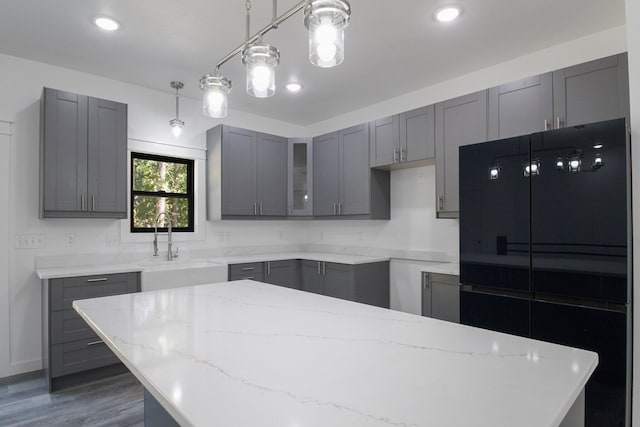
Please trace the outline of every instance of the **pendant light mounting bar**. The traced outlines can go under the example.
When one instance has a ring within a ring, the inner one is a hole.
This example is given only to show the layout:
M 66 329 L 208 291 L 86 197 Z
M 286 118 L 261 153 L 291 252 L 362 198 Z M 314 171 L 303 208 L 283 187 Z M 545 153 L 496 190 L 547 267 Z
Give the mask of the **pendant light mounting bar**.
M 271 23 L 260 30 L 252 36 L 247 38 L 247 40 L 235 49 L 226 54 L 223 58 L 218 61 L 215 67 L 215 71 L 219 72 L 220 67 L 238 54 L 242 52 L 245 47 L 259 40 L 263 36 L 273 29 L 276 29 L 279 25 L 304 8 L 308 2 L 308 0 L 302 0 L 280 16 L 273 19 Z M 277 0 L 274 0 L 274 15 L 277 10 L 277 8 L 275 4 Z

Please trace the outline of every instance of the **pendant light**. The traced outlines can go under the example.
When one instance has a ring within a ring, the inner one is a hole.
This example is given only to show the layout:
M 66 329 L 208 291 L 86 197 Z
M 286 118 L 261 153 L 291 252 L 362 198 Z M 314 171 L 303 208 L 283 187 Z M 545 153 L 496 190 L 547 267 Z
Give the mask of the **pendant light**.
M 309 32 L 309 59 L 312 64 L 324 68 L 333 67 L 342 63 L 344 56 L 344 29 L 349 23 L 351 11 L 349 2 L 345 0 L 310 0 L 304 11 L 305 18 L 304 22 Z
M 214 73 L 210 73 L 203 76 L 200 80 L 200 88 L 204 91 L 203 100 L 203 114 L 209 117 L 216 118 L 223 118 L 227 116 L 228 105 L 227 98 L 227 94 L 231 91 L 232 85 L 230 80 L 216 72 Z
M 179 119 L 179 96 L 178 91 L 184 87 L 184 83 L 177 81 L 171 81 L 170 86 L 176 90 L 176 111 L 175 118 L 171 119 L 169 123 L 172 129 L 172 132 L 175 138 L 179 138 L 182 133 L 182 129 L 185 125 L 184 121 Z
M 246 67 L 246 89 L 248 94 L 260 98 L 272 96 L 275 92 L 275 68 L 279 63 L 280 55 L 278 49 L 271 45 L 263 42 L 263 36 L 300 11 L 304 10 L 304 22 L 309 32 L 309 58 L 312 64 L 321 67 L 332 67 L 340 64 L 344 58 L 344 31 L 350 20 L 351 8 L 348 0 L 302 0 L 281 15 L 277 16 L 277 0 L 273 0 L 273 15 L 272 22 L 250 37 L 250 18 L 251 0 L 245 0 L 246 12 L 246 37 L 244 43 L 228 53 L 216 63 L 215 72 L 206 74 L 200 79 L 200 87 L 203 92 L 203 113 L 207 116 L 215 118 L 224 118 L 227 114 L 227 95 L 231 92 L 232 85 L 229 79 L 220 74 L 220 67 L 238 54 L 242 54 L 242 60 Z

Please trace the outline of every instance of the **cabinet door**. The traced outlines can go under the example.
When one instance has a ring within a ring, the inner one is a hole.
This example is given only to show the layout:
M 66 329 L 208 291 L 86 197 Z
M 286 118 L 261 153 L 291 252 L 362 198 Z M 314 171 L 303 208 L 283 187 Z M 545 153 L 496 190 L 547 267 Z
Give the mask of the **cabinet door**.
M 553 126 L 553 84 L 552 73 L 546 73 L 502 85 L 489 89 L 488 101 L 489 105 L 489 140 L 507 138 L 547 130 Z
M 299 284 L 297 278 L 297 270 L 298 260 L 285 260 L 283 261 L 269 261 L 265 262 L 265 282 L 294 289 L 299 289 Z
M 368 159 L 369 139 L 369 127 L 365 124 L 361 124 L 341 131 L 340 196 L 339 215 L 352 215 L 369 214 L 370 210 L 370 174 L 371 172 Z
M 300 289 L 305 291 L 319 294 L 323 294 L 322 277 L 322 263 L 317 261 L 301 260 L 300 263 Z
M 323 277 L 323 294 L 329 296 L 343 299 L 353 301 L 355 300 L 355 286 L 354 267 L 351 265 L 325 262 L 322 267 Z
M 243 129 L 224 126 L 222 138 L 223 143 L 222 150 L 222 215 L 257 215 L 256 187 L 257 153 L 257 137 L 256 132 Z
M 288 215 L 293 216 L 309 216 L 313 215 L 313 196 L 312 185 L 313 167 L 312 162 L 313 160 L 311 139 L 305 138 L 289 138 L 288 157 Z
M 629 90 L 627 58 L 626 54 L 619 54 L 553 72 L 554 126 L 561 127 L 578 125 L 624 117 L 629 117 Z
M 458 276 L 437 274 L 430 273 L 430 279 L 431 301 L 431 317 L 437 319 L 458 323 L 460 322 L 460 289 Z
M 127 157 L 127 105 L 111 101 L 90 97 L 88 103 L 88 210 L 94 212 L 110 213 L 119 218 L 126 218 L 127 187 L 126 183 L 127 175 L 126 171 Z
M 435 157 L 435 140 L 434 121 L 435 107 L 431 105 L 400 114 L 400 151 L 399 156 L 401 162 L 409 161 L 415 161 L 427 159 L 431 159 Z
M 43 96 L 42 115 L 43 120 L 42 143 L 42 200 L 43 216 L 47 217 L 47 212 L 63 211 L 80 212 L 86 208 L 87 187 L 87 97 L 67 92 L 45 88 Z
M 336 132 L 322 136 L 313 139 L 313 181 L 314 195 L 313 212 L 315 216 L 320 216 L 333 215 L 337 214 L 336 206 L 339 200 L 339 189 L 340 147 L 340 132 Z
M 287 210 L 287 139 L 282 137 L 258 133 L 258 163 L 256 188 L 257 192 L 258 214 L 268 216 L 286 216 Z
M 437 216 L 442 217 L 457 218 L 459 209 L 458 178 L 459 169 L 458 164 L 458 147 L 465 145 L 487 141 L 487 91 L 481 91 L 475 93 L 449 100 L 436 104 L 435 109 L 436 170 Z
M 370 122 L 369 126 L 370 130 L 370 167 L 377 167 L 390 165 L 400 161 L 399 155 L 400 115 L 394 115 Z

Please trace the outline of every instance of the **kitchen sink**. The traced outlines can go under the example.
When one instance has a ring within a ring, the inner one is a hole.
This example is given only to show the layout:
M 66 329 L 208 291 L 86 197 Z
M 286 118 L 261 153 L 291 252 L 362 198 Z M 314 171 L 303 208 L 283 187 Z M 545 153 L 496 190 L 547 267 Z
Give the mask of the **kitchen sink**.
M 169 261 L 165 259 L 151 259 L 138 263 L 143 269 L 141 272 L 141 291 L 147 291 L 174 288 L 226 281 L 228 280 L 228 265 L 222 264 L 205 259 L 176 259 Z

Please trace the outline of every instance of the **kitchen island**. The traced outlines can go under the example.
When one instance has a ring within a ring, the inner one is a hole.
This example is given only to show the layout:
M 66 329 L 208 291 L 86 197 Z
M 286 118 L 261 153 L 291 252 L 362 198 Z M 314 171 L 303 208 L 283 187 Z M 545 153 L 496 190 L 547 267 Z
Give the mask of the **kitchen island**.
M 585 386 L 599 359 L 595 353 L 398 312 L 252 281 L 237 281 L 76 301 L 72 305 L 142 383 L 150 417 L 168 416 L 183 426 L 414 426 L 583 426 Z

